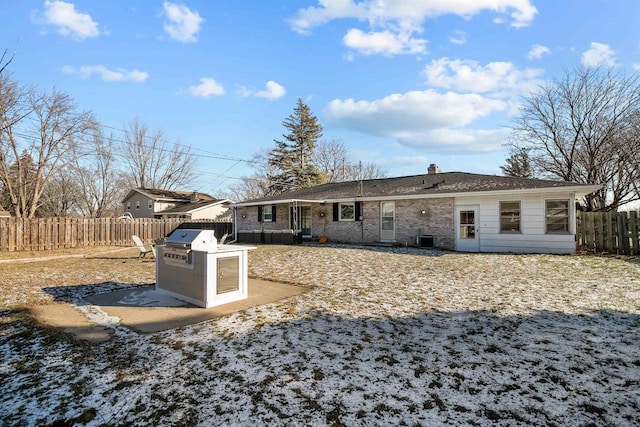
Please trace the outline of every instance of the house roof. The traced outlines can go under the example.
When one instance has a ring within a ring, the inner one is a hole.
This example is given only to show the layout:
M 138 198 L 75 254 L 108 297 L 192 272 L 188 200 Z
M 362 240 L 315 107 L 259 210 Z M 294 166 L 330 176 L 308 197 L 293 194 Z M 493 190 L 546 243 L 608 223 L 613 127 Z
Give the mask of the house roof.
M 227 203 L 231 203 L 232 201 L 228 199 L 223 200 L 203 201 L 188 203 L 166 210 L 158 213 L 163 214 L 182 214 L 191 213 L 211 206 L 223 204 Z
M 156 201 L 190 202 L 194 191 L 167 190 L 163 189 L 140 188 L 136 188 L 131 190 L 123 200 L 123 202 L 130 198 L 135 193 L 139 193 Z M 199 201 L 215 201 L 215 198 L 205 193 L 198 193 L 197 194 Z
M 366 199 L 411 198 L 451 197 L 461 195 L 483 194 L 489 192 L 525 192 L 557 190 L 561 189 L 583 195 L 588 194 L 601 188 L 602 186 L 569 182 L 488 175 L 459 172 L 440 173 L 334 183 L 325 184 L 238 203 L 233 206 L 247 206 L 281 202 L 299 201 L 318 202 L 330 202 L 342 200 Z

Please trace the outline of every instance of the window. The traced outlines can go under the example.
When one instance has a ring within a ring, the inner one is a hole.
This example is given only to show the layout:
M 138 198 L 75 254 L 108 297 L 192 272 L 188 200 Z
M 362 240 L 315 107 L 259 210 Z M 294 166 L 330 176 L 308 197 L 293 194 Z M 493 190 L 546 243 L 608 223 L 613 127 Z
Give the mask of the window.
M 354 221 L 355 219 L 355 203 L 340 203 L 339 206 L 339 220 L 342 221 Z
M 546 233 L 570 233 L 569 224 L 569 200 L 546 200 Z
M 129 201 L 128 200 L 126 206 L 127 210 L 130 210 L 131 208 L 131 202 Z
M 153 209 L 153 202 L 154 201 L 150 200 L 148 202 L 148 209 L 151 209 L 149 210 Z
M 276 205 L 266 205 L 264 206 L 258 206 L 258 222 L 276 222 Z
M 514 202 L 500 202 L 500 233 L 521 233 L 520 225 L 521 211 L 519 200 Z
M 263 210 L 263 221 L 266 222 L 271 222 L 272 220 L 272 206 L 264 206 L 262 212 Z
M 461 210 L 459 213 L 459 239 L 468 239 L 472 240 L 476 238 L 475 217 L 475 210 Z
M 140 208 L 140 203 L 138 200 L 136 203 L 136 210 L 139 210 Z

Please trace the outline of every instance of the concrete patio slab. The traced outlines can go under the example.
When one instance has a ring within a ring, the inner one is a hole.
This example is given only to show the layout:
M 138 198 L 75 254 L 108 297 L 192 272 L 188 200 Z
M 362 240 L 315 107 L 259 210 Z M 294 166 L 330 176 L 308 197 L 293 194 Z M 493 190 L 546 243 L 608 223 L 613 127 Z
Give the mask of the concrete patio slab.
M 60 329 L 64 332 L 72 335 L 81 340 L 93 343 L 97 343 L 109 340 L 113 335 L 113 330 L 109 328 L 101 326 L 89 321 L 85 315 L 70 304 L 64 303 L 58 303 L 32 307 L 30 310 L 31 314 L 41 323 L 47 326 Z
M 120 317 L 120 324 L 142 333 L 152 333 L 202 322 L 257 306 L 266 304 L 307 292 L 311 289 L 297 286 L 249 278 L 247 299 L 210 308 L 202 308 L 155 291 L 153 286 L 145 286 L 105 293 L 92 295 L 84 298 L 90 303 L 99 307 L 110 316 Z

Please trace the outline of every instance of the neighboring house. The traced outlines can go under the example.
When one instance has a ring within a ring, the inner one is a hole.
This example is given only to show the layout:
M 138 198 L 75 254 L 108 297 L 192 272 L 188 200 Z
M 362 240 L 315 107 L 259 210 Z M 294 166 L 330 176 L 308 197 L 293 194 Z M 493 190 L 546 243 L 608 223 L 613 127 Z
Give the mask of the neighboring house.
M 229 204 L 233 202 L 227 199 L 219 200 L 207 194 L 194 192 L 157 189 L 137 188 L 131 190 L 123 200 L 124 212 L 131 214 L 133 218 L 174 218 L 197 219 L 214 219 L 222 221 L 230 220 Z
M 393 178 L 331 183 L 234 204 L 236 239 L 241 242 L 257 242 L 291 243 L 325 236 L 329 241 L 360 244 L 372 244 L 379 243 L 412 246 L 434 247 L 469 252 L 570 253 L 575 253 L 576 200 L 602 187 L 597 185 L 485 175 L 457 172 L 440 173 L 438 166 L 431 165 L 428 174 Z

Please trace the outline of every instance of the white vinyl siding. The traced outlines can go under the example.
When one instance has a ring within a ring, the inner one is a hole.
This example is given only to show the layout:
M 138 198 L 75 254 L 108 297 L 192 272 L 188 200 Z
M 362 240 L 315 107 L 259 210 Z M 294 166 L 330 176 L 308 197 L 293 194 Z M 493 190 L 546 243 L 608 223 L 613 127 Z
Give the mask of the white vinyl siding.
M 477 225 L 481 252 L 547 253 L 574 253 L 576 248 L 575 237 L 575 209 L 573 209 L 573 195 L 559 193 L 555 195 L 528 195 L 520 198 L 520 233 L 501 232 L 500 202 L 506 201 L 504 197 L 495 196 L 475 197 L 456 197 L 456 205 L 466 205 L 475 204 L 479 205 L 479 212 Z M 568 232 L 549 234 L 546 229 L 547 216 L 546 205 L 546 200 L 563 200 L 568 202 L 569 209 Z

